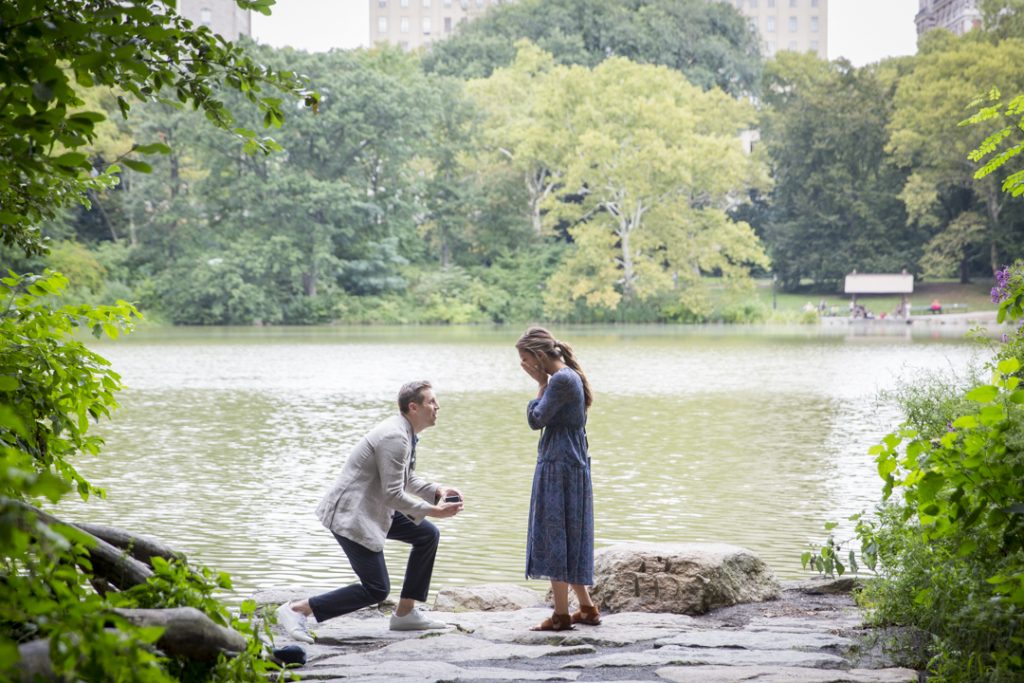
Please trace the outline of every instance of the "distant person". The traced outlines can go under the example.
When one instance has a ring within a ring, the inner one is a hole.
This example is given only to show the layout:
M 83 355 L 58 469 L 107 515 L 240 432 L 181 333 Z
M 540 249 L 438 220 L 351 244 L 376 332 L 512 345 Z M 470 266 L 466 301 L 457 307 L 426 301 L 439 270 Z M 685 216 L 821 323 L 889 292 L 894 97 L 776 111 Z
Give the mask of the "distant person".
M 817 310 L 811 301 L 808 301 L 803 307 L 803 312 L 808 313 L 814 312 Z
M 591 387 L 570 346 L 556 339 L 544 328 L 534 327 L 527 330 L 516 343 L 523 370 L 538 383 L 537 397 L 527 404 L 527 422 L 533 430 L 542 430 L 532 487 L 526 554 L 526 578 L 547 578 L 551 583 L 554 606 L 553 614 L 531 630 L 558 631 L 574 628 L 575 623 L 598 625 L 602 619 L 589 594 L 588 587 L 593 584 L 594 536 L 592 484 L 586 432 L 587 413 L 592 401 Z M 568 591 L 571 586 L 581 609 L 569 615 Z
M 934 298 L 930 305 L 930 309 L 932 314 L 942 314 L 942 306 L 938 298 Z
M 383 552 L 385 538 L 412 544 L 400 599 L 389 624 L 391 630 L 403 631 L 445 628 L 445 624 L 432 621 L 415 609 L 415 602 L 427 600 L 440 531 L 424 517 L 452 517 L 463 509 L 461 493 L 456 489 L 428 482 L 415 473 L 417 434 L 436 423 L 439 406 L 429 381 L 405 383 L 398 395 L 399 413 L 381 422 L 359 441 L 349 455 L 337 479 L 321 501 L 316 512 L 324 526 L 330 530 L 346 555 L 360 582 L 296 602 L 282 604 L 275 613 L 290 637 L 309 643 L 314 641 L 307 628 L 307 617 L 313 615 L 319 623 L 383 601 L 390 593 L 390 582 Z

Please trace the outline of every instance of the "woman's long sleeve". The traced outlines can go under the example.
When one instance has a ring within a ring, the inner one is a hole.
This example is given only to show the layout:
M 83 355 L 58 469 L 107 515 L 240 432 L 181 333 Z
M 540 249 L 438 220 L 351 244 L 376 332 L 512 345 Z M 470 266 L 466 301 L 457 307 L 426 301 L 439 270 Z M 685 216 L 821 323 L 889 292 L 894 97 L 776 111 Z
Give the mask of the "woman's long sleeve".
M 556 372 L 551 377 L 542 397 L 529 402 L 527 412 L 528 424 L 532 429 L 537 430 L 545 428 L 559 410 L 572 396 L 572 385 L 568 378 Z

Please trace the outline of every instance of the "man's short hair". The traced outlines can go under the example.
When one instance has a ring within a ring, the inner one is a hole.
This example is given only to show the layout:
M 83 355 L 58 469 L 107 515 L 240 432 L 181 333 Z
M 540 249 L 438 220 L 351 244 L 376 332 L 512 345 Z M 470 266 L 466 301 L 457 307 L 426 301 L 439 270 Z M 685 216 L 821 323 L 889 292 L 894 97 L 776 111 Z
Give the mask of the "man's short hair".
M 424 380 L 420 380 L 407 383 L 401 387 L 398 397 L 398 405 L 402 414 L 407 414 L 410 403 L 422 404 L 424 391 L 432 388 L 431 382 Z

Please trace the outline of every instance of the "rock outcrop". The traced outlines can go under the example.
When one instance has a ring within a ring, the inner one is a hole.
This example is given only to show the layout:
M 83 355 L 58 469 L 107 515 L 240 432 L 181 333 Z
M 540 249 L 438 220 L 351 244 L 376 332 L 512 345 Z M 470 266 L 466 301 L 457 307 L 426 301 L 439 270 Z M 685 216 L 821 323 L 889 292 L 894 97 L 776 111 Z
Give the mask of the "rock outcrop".
M 698 543 L 637 543 L 617 545 L 598 550 L 595 556 L 595 584 L 592 590 L 592 596 L 603 612 L 653 612 L 698 615 L 714 609 L 742 603 L 772 600 L 779 597 L 781 588 L 768 566 L 754 553 L 741 547 L 724 544 Z

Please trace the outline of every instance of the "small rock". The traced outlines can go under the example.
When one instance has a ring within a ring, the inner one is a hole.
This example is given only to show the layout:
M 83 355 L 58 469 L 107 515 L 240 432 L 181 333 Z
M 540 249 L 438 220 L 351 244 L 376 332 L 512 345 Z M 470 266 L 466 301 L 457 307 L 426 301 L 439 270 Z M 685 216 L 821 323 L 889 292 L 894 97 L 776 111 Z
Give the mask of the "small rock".
M 509 611 L 540 606 L 544 601 L 542 595 L 535 591 L 513 584 L 484 584 L 472 586 L 443 589 L 437 593 L 434 603 L 434 610 L 451 612 L 474 611 Z

